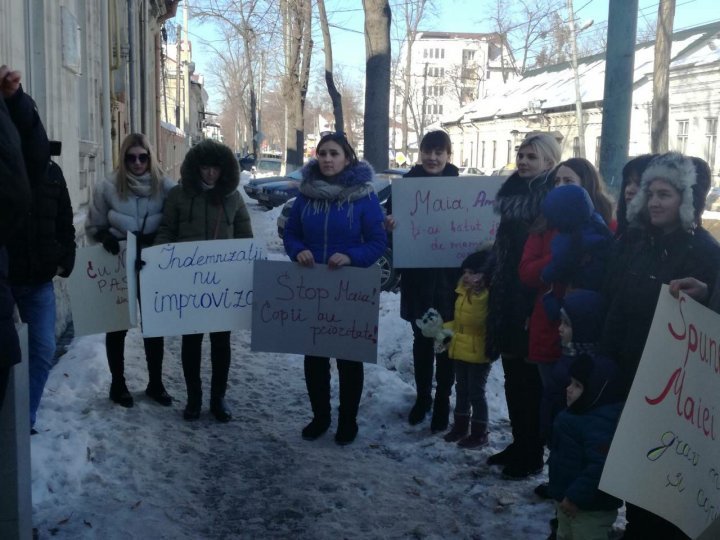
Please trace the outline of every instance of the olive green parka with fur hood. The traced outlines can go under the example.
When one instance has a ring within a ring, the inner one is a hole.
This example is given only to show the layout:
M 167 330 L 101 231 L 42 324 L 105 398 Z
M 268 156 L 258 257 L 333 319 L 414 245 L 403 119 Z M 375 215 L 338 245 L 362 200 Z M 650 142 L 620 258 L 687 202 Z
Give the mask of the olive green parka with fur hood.
M 237 189 L 239 182 L 239 168 L 238 163 L 231 149 L 220 143 L 208 139 L 199 143 L 189 150 L 182 164 L 180 184 L 174 187 L 169 193 L 165 204 L 162 222 L 155 239 L 155 245 L 173 242 L 196 241 L 218 239 L 247 238 L 253 237 L 250 218 L 244 203 Z M 203 184 L 200 170 L 200 166 L 220 166 L 222 173 L 216 184 L 211 188 Z

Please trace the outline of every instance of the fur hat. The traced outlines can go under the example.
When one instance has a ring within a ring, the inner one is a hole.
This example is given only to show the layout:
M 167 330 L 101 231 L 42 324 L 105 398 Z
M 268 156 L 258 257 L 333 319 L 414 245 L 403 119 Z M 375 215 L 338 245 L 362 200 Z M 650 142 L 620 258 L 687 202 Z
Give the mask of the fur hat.
M 692 159 L 676 152 L 670 152 L 660 155 L 653 159 L 642 174 L 640 189 L 638 193 L 628 206 L 627 215 L 629 223 L 637 222 L 640 215 L 645 215 L 648 199 L 647 192 L 651 182 L 658 179 L 666 181 L 680 193 L 682 200 L 679 211 L 681 224 L 684 230 L 690 230 L 696 225 L 695 206 L 695 199 L 696 170 Z

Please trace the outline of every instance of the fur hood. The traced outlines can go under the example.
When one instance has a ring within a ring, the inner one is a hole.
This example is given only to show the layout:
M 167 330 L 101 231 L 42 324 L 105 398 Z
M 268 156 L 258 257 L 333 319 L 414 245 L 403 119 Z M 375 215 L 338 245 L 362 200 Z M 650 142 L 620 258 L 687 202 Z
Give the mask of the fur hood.
M 183 189 L 191 195 L 202 193 L 200 167 L 210 165 L 219 166 L 222 170 L 222 174 L 215 186 L 208 193 L 212 199 L 218 201 L 237 190 L 239 183 L 239 164 L 232 150 L 228 147 L 211 139 L 206 139 L 191 148 L 187 153 L 181 167 L 181 177 Z
M 364 161 L 360 161 L 354 166 L 346 166 L 333 180 L 333 182 L 343 186 L 351 186 L 371 183 L 374 175 L 374 171 L 370 164 Z M 320 171 L 317 159 L 312 159 L 301 169 L 302 179 L 302 184 L 317 179 L 326 179 Z
M 641 226 L 647 222 L 647 213 L 646 209 L 648 200 L 647 192 L 650 184 L 653 180 L 660 179 L 665 180 L 681 194 L 682 200 L 679 211 L 682 229 L 688 231 L 695 227 L 696 222 L 694 198 L 696 193 L 693 187 L 696 183 L 696 170 L 693 161 L 689 158 L 677 152 L 668 152 L 653 159 L 642 174 L 640 189 L 629 205 L 627 211 L 627 217 L 630 225 Z
M 494 212 L 506 218 L 521 220 L 532 224 L 539 214 L 541 204 L 548 192 L 554 187 L 550 175 L 551 171 L 547 171 L 529 180 L 521 178 L 517 172 L 513 173 L 501 186 L 495 199 L 494 206 Z

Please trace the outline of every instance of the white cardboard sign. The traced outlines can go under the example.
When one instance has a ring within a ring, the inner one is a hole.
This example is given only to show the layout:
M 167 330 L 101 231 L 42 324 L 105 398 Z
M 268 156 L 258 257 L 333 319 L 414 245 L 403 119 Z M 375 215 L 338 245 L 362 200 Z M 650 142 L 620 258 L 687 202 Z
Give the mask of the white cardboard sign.
M 126 242 L 120 242 L 120 253 L 113 256 L 100 245 L 84 247 L 77 250 L 75 269 L 67 280 L 75 336 L 81 336 L 130 329 L 133 325 L 130 320 L 128 308 L 128 293 L 125 260 Z
M 377 265 L 367 268 L 347 267 L 331 270 L 325 265 L 316 265 L 312 268 L 305 268 L 293 262 L 275 261 L 256 261 L 254 276 L 254 293 L 251 349 L 255 351 L 293 353 L 376 363 L 379 312 L 380 270 Z
M 720 316 L 684 295 L 677 300 L 669 294 L 667 285 L 663 285 L 644 352 L 612 443 L 600 483 L 600 489 L 659 515 L 672 522 L 692 538 L 697 538 L 712 525 L 717 529 L 720 512 L 720 419 L 715 416 L 720 414 Z
M 250 327 L 253 297 L 252 278 L 254 261 L 265 258 L 266 249 L 264 244 L 253 239 L 229 239 L 165 244 L 143 249 L 141 256 L 146 263 L 140 273 L 140 288 L 142 327 L 144 337 L 169 336 L 234 330 Z
M 393 262 L 397 268 L 458 267 L 469 254 L 475 251 L 485 242 L 493 240 L 500 217 L 493 212 L 493 204 L 497 193 L 505 178 L 501 177 L 464 176 L 460 177 L 400 178 L 392 182 L 392 211 L 396 224 L 393 234 Z

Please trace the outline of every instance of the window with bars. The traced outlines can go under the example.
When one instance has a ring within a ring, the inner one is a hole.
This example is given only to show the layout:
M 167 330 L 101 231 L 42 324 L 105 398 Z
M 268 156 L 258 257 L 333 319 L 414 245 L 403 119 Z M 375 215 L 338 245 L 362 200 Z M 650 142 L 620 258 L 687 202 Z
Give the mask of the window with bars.
M 677 146 L 676 150 L 681 153 L 685 153 L 687 148 L 687 144 L 689 133 L 689 120 L 678 120 L 677 123 Z
M 717 141 L 718 117 L 710 117 L 705 119 L 706 123 L 705 136 L 705 158 L 712 171 L 715 167 L 715 164 Z

